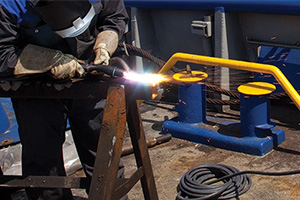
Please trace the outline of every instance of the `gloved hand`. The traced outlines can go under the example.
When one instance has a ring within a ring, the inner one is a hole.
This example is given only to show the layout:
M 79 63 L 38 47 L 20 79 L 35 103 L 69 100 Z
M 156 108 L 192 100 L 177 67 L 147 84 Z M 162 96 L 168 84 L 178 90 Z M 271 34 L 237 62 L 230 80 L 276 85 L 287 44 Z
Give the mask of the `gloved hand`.
M 115 51 L 118 45 L 118 34 L 114 31 L 110 30 L 106 30 L 99 33 L 96 39 L 96 41 L 93 48 L 95 54 L 95 58 L 93 64 L 97 65 L 101 64 L 106 65 L 110 64 L 109 63 L 110 58 Z
M 71 78 L 76 76 L 78 77 L 82 77 L 84 74 L 84 70 L 75 57 L 69 54 L 63 54 L 61 58 L 55 63 L 51 69 L 52 77 L 56 79 L 60 79 Z
M 64 54 L 60 51 L 38 46 L 29 44 L 24 49 L 19 57 L 14 71 L 14 75 L 18 76 L 23 75 L 27 75 L 47 72 L 50 70 L 53 78 L 58 79 L 71 78 L 75 76 L 82 77 L 84 74 L 84 70 L 80 64 L 79 64 L 77 59 L 73 56 L 68 54 Z

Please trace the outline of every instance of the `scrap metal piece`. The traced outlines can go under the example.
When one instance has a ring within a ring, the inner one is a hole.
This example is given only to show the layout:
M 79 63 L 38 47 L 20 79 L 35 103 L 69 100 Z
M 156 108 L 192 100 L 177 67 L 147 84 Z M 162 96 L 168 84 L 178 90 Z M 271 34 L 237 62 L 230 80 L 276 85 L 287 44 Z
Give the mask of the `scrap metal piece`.
M 146 141 L 148 148 L 150 148 L 160 144 L 162 144 L 171 140 L 172 139 L 172 135 L 170 134 L 167 134 L 157 137 L 150 138 L 146 139 Z M 129 146 L 124 146 L 122 150 L 122 156 L 125 156 L 130 154 L 134 152 L 133 149 L 132 145 L 127 145 Z

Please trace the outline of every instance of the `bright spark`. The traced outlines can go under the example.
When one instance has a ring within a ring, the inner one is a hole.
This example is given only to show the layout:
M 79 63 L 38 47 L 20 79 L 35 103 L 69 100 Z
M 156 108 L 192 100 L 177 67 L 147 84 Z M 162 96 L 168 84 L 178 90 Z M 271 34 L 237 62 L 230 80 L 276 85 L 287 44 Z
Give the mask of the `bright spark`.
M 155 85 L 166 80 L 166 78 L 159 74 L 139 74 L 134 72 L 130 72 L 128 73 L 124 73 L 124 79 L 125 77 L 128 81 L 129 80 L 142 83 Z

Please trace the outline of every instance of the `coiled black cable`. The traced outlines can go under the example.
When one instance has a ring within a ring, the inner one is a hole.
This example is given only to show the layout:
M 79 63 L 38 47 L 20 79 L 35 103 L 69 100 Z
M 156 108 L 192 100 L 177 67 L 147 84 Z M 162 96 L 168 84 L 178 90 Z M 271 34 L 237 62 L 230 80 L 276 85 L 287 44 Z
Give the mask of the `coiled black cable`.
M 194 168 L 185 173 L 177 187 L 178 193 L 176 199 L 179 200 L 198 200 L 215 199 L 213 200 L 222 199 L 228 199 L 240 196 L 249 190 L 252 184 L 251 178 L 245 174 L 253 174 L 271 176 L 284 176 L 289 175 L 300 174 L 300 170 L 289 171 L 281 172 L 275 172 L 253 171 L 250 170 L 246 171 L 240 171 L 232 166 L 228 166 L 220 164 L 204 164 L 206 165 L 201 165 Z M 223 181 L 224 185 L 216 184 L 217 183 Z
M 220 164 L 204 164 L 191 169 L 181 178 L 180 182 L 177 187 L 178 193 L 176 199 L 179 200 L 195 200 L 218 199 L 229 199 L 243 194 L 249 190 L 251 186 L 252 182 L 249 176 L 245 174 L 241 174 L 230 178 L 226 178 L 221 180 L 219 178 L 240 172 L 239 170 L 233 167 Z M 222 181 L 224 184 L 215 184 L 217 180 L 217 182 Z

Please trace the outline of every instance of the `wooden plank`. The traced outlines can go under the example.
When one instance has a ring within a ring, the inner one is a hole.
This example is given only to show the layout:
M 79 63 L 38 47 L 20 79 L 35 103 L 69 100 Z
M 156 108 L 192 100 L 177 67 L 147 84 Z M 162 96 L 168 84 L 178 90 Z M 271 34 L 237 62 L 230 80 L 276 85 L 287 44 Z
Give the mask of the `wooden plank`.
M 130 101 L 128 107 L 127 121 L 135 156 L 137 165 L 139 167 L 143 166 L 144 171 L 144 175 L 141 179 L 141 182 L 143 190 L 145 200 L 157 200 L 158 196 L 154 179 L 151 163 L 147 145 L 145 138 L 142 122 L 138 107 L 138 105 L 136 101 Z
M 102 123 L 99 140 L 97 153 L 94 168 L 90 189 L 89 196 L 89 200 L 111 200 L 113 193 L 115 189 L 118 170 L 120 158 L 121 157 L 123 141 L 126 124 L 126 113 L 125 96 L 125 92 L 124 87 L 120 86 L 111 86 L 108 91 L 106 105 L 104 111 L 103 121 Z

